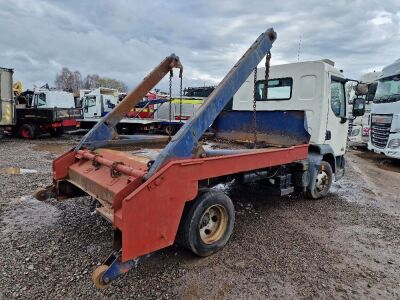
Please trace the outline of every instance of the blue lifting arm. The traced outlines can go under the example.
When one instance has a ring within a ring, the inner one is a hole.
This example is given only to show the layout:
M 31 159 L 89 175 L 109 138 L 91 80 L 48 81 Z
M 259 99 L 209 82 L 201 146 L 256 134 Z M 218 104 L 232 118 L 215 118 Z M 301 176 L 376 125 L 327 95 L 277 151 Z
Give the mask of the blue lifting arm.
M 152 165 L 146 177 L 147 179 L 151 176 L 164 164 L 173 159 L 193 157 L 197 148 L 198 142 L 207 129 L 208 129 L 224 108 L 263 58 L 270 50 L 274 41 L 276 40 L 276 34 L 272 28 L 270 28 L 259 36 L 258 38 L 234 66 L 209 96 L 205 100 L 202 105 L 190 119 L 175 135 L 166 147 L 162 151 Z

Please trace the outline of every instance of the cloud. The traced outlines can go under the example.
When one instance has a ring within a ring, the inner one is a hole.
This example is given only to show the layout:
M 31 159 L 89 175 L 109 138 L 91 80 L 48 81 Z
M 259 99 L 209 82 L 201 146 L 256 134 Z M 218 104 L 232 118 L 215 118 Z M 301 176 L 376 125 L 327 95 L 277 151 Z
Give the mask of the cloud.
M 332 59 L 338 68 L 343 69 L 347 77 L 358 78 L 368 70 L 378 70 L 398 58 L 400 45 L 400 3 L 396 0 L 379 1 L 371 0 L 338 1 L 322 2 L 318 0 L 290 1 L 243 1 L 239 0 L 201 1 L 132 1 L 126 0 L 104 1 L 56 1 L 0 0 L 0 65 L 15 69 L 15 80 L 22 80 L 27 88 L 35 84 L 53 83 L 57 72 L 64 66 L 74 70 L 80 70 L 83 75 L 95 73 L 122 80 L 132 87 L 166 56 L 174 52 L 180 56 L 185 68 L 184 85 L 217 84 L 261 32 L 273 26 L 279 35 L 274 45 L 272 63 L 279 64 L 303 60 Z M 160 86 L 166 89 L 167 83 L 164 79 Z

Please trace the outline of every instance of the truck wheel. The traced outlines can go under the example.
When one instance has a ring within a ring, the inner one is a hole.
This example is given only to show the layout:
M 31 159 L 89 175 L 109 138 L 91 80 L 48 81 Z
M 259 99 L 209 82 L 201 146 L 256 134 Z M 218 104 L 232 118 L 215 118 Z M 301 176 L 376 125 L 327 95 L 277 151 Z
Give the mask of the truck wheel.
M 19 132 L 20 137 L 24 138 L 25 139 L 35 139 L 37 135 L 36 130 L 36 126 L 31 124 L 24 124 L 20 127 Z
M 333 172 L 331 166 L 328 162 L 324 161 L 322 161 L 316 177 L 314 186 L 312 190 L 308 189 L 307 190 L 307 196 L 312 199 L 318 199 L 326 196 L 328 193 L 330 189 L 333 179 Z
M 228 241 L 233 231 L 235 214 L 233 204 L 230 198 L 223 193 L 210 190 L 199 195 L 187 208 L 185 212 L 181 223 L 179 236 L 182 244 L 196 254 L 200 256 L 207 256 L 212 254 L 223 248 Z
M 164 129 L 165 134 L 173 136 L 177 131 L 176 127 L 172 125 L 167 125 Z
M 60 137 L 64 132 L 64 131 L 63 127 L 58 127 L 56 128 L 52 128 L 50 131 L 50 135 L 53 137 Z

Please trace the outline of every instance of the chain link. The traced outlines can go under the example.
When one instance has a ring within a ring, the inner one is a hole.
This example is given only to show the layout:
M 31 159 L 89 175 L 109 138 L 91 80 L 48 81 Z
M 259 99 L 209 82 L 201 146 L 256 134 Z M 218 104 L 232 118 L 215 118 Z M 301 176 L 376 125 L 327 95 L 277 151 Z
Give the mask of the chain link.
M 169 138 L 170 141 L 171 139 L 171 131 L 172 113 L 172 83 L 173 71 L 171 68 L 170 72 L 169 83 L 169 123 L 167 126 L 167 130 Z
M 257 146 L 257 66 L 254 70 L 254 80 L 253 101 L 253 133 L 254 147 L 256 150 Z M 268 84 L 270 69 L 271 52 L 268 52 L 266 56 L 265 65 L 265 73 L 264 90 L 263 99 L 268 99 Z
M 257 67 L 255 67 L 254 72 L 254 81 L 253 100 L 253 128 L 254 144 L 254 148 L 257 148 L 257 127 L 256 110 L 257 92 Z
M 268 99 L 268 84 L 270 68 L 271 53 L 270 50 L 267 54 L 265 64 L 265 75 L 264 92 L 264 99 Z
M 180 123 L 182 123 L 182 104 L 183 98 L 182 100 L 183 94 L 182 89 L 183 81 L 182 70 L 181 70 L 179 75 L 180 79 L 180 105 L 179 109 L 180 119 Z

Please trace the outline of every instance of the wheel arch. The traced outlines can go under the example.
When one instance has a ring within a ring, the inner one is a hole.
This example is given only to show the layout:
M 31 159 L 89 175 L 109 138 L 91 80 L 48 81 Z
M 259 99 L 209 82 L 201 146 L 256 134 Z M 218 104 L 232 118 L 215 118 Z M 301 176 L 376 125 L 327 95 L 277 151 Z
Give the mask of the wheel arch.
M 309 146 L 309 153 L 315 154 L 314 155 L 316 159 L 318 155 L 319 156 L 321 156 L 313 161 L 320 163 L 321 160 L 328 162 L 331 166 L 333 173 L 336 174 L 336 160 L 333 149 L 330 145 L 314 145 L 314 144 Z

